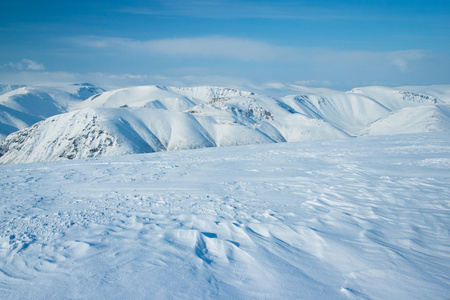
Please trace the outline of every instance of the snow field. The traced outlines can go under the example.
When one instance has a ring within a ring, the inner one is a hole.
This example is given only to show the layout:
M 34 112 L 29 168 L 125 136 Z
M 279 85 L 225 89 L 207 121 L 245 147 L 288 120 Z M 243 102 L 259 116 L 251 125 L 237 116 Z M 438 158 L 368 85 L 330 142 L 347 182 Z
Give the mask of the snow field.
M 0 297 L 4 299 L 39 298 L 141 298 L 164 299 L 170 298 L 279 299 L 446 299 L 449 293 L 450 213 L 450 143 L 447 132 L 339 140 L 202 149 L 46 163 L 0 166 Z

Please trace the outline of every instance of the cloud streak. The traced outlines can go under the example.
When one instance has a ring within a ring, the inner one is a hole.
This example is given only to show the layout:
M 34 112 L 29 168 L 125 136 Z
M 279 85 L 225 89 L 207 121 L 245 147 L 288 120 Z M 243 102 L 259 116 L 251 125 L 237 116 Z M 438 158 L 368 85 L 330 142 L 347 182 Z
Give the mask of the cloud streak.
M 382 51 L 339 51 L 327 48 L 290 47 L 276 45 L 257 40 L 218 36 L 144 40 L 121 38 L 83 36 L 69 40 L 78 52 L 90 53 L 93 57 L 106 57 L 105 66 L 84 74 L 46 72 L 43 65 L 28 59 L 23 59 L 17 63 L 9 63 L 0 67 L 1 75 L 5 79 L 16 77 L 54 80 L 60 77 L 65 81 L 88 81 L 99 82 L 103 85 L 125 86 L 139 84 L 186 85 L 231 85 L 235 87 L 246 82 L 246 86 L 256 86 L 273 90 L 282 89 L 290 83 L 311 86 L 326 86 L 332 88 L 345 89 L 360 85 L 396 85 L 442 83 L 427 78 L 430 68 L 430 62 L 441 65 L 441 61 L 448 62 L 448 58 L 437 58 L 433 53 L 422 50 Z M 120 72 L 115 68 L 109 68 L 111 62 L 125 66 Z
M 174 17 L 186 17 L 210 19 L 247 19 L 251 18 L 258 19 L 312 19 L 319 15 L 327 14 L 333 10 L 326 10 L 303 3 L 301 4 L 290 1 L 287 2 L 279 1 L 276 6 L 265 4 L 260 1 L 250 1 L 230 0 L 226 1 L 216 0 L 188 1 L 162 1 L 157 5 L 150 7 L 142 7 L 130 6 L 117 9 L 118 12 L 129 14 L 157 16 Z
M 329 1 L 326 3 L 315 1 L 297 1 L 283 0 L 277 1 L 275 5 L 266 2 L 255 0 L 256 1 L 229 0 L 225 1 L 219 0 L 173 0 L 169 1 L 155 1 L 152 5 L 140 6 L 124 6 L 114 10 L 117 12 L 126 14 L 156 16 L 160 17 L 175 18 L 185 17 L 190 18 L 213 19 L 258 19 L 287 20 L 312 20 L 316 21 L 337 20 L 357 20 L 361 21 L 374 20 L 380 20 L 406 18 L 401 12 L 379 11 L 376 2 L 371 2 L 351 3 L 351 5 L 334 1 Z M 414 18 L 409 16 L 408 21 L 414 21 Z
M 145 54 L 157 54 L 165 56 L 207 57 L 239 60 L 248 61 L 273 60 L 281 53 L 289 51 L 289 49 L 254 40 L 229 37 L 213 36 L 205 37 L 181 38 L 159 39 L 142 41 L 124 38 L 83 37 L 77 39 L 78 42 L 88 47 L 97 48 L 113 48 Z
M 412 62 L 420 60 L 427 57 L 427 52 L 423 50 L 410 50 L 406 51 L 397 51 L 390 54 L 390 57 L 394 65 L 397 66 L 402 73 L 407 73 L 411 71 L 411 70 L 410 66 Z
M 12 70 L 19 71 L 41 71 L 45 70 L 45 69 L 44 65 L 36 62 L 30 59 L 24 58 L 21 61 L 17 62 L 10 62 L 2 66 L 0 66 L 0 69 Z
M 145 40 L 143 41 L 125 38 L 85 37 L 76 38 L 76 42 L 90 48 L 105 49 L 118 49 L 148 56 L 154 55 L 166 57 L 204 58 L 223 59 L 252 62 L 269 62 L 293 63 L 300 66 L 307 65 L 320 67 L 329 66 L 340 66 L 344 69 L 351 65 L 362 67 L 366 66 L 372 68 L 379 67 L 392 68 L 403 73 L 407 73 L 412 71 L 411 65 L 429 56 L 428 52 L 420 49 L 378 52 L 372 51 L 340 51 L 324 48 L 292 47 L 275 45 L 256 40 L 218 36 L 207 36 L 203 37 L 180 38 Z

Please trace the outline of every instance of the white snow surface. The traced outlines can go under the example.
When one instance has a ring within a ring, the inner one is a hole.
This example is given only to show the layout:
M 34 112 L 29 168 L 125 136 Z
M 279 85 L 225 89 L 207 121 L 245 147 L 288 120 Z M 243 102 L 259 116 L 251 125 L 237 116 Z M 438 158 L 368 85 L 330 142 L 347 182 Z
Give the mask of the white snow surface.
M 446 132 L 403 135 L 216 148 L 97 158 L 82 160 L 0 166 L 0 299 L 60 299 L 73 298 L 96 299 L 412 299 L 448 299 L 450 292 L 450 141 Z
M 269 143 L 339 139 L 354 136 L 416 133 L 434 131 L 450 132 L 450 86 L 410 87 L 392 88 L 376 86 L 356 88 L 348 92 L 313 89 L 299 89 L 299 94 L 279 98 L 221 87 L 184 87 L 140 86 L 109 91 L 94 95 L 84 101 L 73 96 L 79 86 L 69 85 L 74 91 L 70 92 L 65 88 L 64 96 L 54 96 L 56 90 L 61 91 L 61 87 L 51 89 L 20 87 L 0 96 L 0 122 L 0 128 L 11 131 L 35 124 L 30 127 L 12 133 L 0 143 L 0 164 L 50 161 L 173 150 Z M 88 92 L 99 91 L 94 87 L 85 83 L 80 87 Z

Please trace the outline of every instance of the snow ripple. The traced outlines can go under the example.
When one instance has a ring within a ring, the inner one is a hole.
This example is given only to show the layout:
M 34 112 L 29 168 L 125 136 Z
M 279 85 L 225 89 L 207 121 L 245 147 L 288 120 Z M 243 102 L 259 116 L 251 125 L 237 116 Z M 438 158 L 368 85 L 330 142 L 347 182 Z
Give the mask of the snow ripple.
M 370 299 L 374 298 L 419 299 L 446 299 L 450 288 L 450 243 L 450 191 L 447 161 L 449 143 L 445 134 L 432 134 L 362 139 L 353 142 L 343 141 L 299 143 L 196 150 L 54 163 L 2 166 L 0 174 L 0 295 L 4 298 L 150 298 L 159 299 L 234 298 Z

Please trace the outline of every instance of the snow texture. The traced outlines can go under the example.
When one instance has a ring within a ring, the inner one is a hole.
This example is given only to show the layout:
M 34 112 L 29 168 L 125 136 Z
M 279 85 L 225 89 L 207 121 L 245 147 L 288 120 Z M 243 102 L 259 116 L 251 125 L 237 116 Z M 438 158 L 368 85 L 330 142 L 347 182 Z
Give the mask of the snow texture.
M 0 166 L 0 299 L 88 298 L 93 299 L 414 299 L 448 299 L 450 292 L 450 141 L 446 132 L 404 135 L 217 148 L 97 158 L 83 160 Z M 99 139 L 106 141 L 108 133 L 99 134 L 97 123 L 88 118 Z

